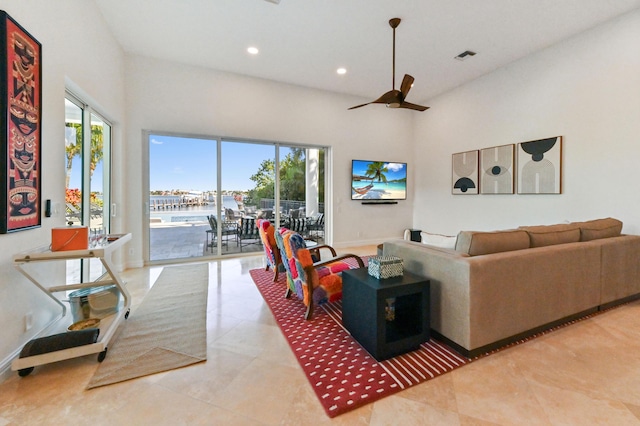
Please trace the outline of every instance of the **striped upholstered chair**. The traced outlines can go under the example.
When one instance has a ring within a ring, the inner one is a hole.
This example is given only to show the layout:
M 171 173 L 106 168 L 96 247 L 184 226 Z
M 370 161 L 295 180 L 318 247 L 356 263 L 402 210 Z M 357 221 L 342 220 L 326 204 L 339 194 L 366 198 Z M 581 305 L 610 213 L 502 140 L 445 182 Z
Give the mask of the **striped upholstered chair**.
M 286 297 L 294 293 L 302 300 L 307 307 L 305 319 L 310 319 L 315 305 L 338 300 L 342 297 L 342 281 L 341 272 L 346 269 L 351 269 L 357 267 L 365 267 L 362 259 L 355 255 L 349 254 L 318 262 L 313 263 L 310 250 L 306 248 L 305 242 L 302 236 L 296 232 L 282 227 L 275 235 L 277 245 L 280 250 L 284 266 L 287 273 L 287 280 L 288 286 Z M 354 258 L 357 266 L 352 266 L 344 261 L 349 258 Z
M 279 272 L 279 268 L 282 264 L 280 252 L 276 244 L 275 235 L 275 228 L 268 219 L 257 219 L 256 223 L 265 252 L 267 265 L 265 270 L 269 270 L 270 266 L 274 271 L 274 277 L 273 282 L 277 281 Z

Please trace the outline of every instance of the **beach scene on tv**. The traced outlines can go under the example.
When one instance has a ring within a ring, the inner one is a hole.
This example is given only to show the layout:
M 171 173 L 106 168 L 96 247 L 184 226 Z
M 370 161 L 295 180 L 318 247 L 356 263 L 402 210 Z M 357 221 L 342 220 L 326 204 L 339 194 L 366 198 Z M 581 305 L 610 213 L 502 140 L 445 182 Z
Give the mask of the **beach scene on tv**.
M 406 180 L 407 176 L 406 163 L 378 162 L 372 161 L 352 160 L 352 200 L 399 200 L 406 199 Z

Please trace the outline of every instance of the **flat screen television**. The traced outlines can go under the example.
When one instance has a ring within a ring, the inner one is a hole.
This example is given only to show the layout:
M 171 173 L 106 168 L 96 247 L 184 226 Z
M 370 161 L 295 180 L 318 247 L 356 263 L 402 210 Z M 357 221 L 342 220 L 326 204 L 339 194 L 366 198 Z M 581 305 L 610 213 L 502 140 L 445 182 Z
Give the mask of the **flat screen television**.
M 386 201 L 405 200 L 407 192 L 407 163 L 371 161 L 365 160 L 352 160 L 352 177 L 351 200 L 377 200 Z

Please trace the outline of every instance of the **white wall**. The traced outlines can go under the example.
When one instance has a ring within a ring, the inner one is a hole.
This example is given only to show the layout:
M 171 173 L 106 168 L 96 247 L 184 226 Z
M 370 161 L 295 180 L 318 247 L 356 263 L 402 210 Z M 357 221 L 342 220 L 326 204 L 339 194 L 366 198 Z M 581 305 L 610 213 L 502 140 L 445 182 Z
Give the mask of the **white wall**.
M 293 143 L 323 145 L 333 147 L 333 204 L 330 211 L 333 217 L 333 243 L 337 246 L 366 241 L 381 242 L 390 237 L 401 235 L 402 230 L 411 224 L 413 201 L 411 197 L 397 205 L 364 206 L 359 202 L 351 201 L 350 176 L 352 159 L 388 160 L 409 162 L 410 172 L 414 167 L 411 144 L 414 112 L 406 110 L 389 110 L 378 105 L 347 112 L 347 108 L 363 101 L 356 98 L 173 63 L 137 56 L 127 57 L 127 178 L 131 183 L 128 187 L 128 220 L 126 228 L 134 234 L 134 255 L 127 260 L 130 266 L 140 266 L 143 241 L 139 238 L 143 231 L 143 205 L 146 200 L 141 183 L 144 171 L 142 151 L 148 143 L 142 136 L 143 130 L 175 132 L 203 136 L 218 136 Z
M 49 299 L 14 268 L 12 258 L 16 253 L 50 243 L 51 227 L 64 226 L 65 165 L 64 160 L 65 81 L 80 91 L 82 95 L 97 101 L 102 112 L 115 122 L 114 135 L 115 140 L 114 153 L 116 158 L 121 157 L 121 126 L 124 115 L 124 54 L 105 27 L 101 15 L 92 2 L 81 0 L 50 1 L 46 0 L 28 0 L 14 1 L 0 0 L 0 9 L 4 10 L 33 35 L 42 45 L 42 200 L 51 199 L 58 212 L 50 218 L 42 217 L 42 226 L 36 229 L 0 235 L 0 329 L 0 376 L 7 373 L 8 364 L 17 351 L 49 322 L 60 311 Z M 65 281 L 63 265 L 39 264 L 30 271 L 51 285 Z M 25 332 L 24 315 L 28 312 L 34 312 L 34 324 L 30 331 Z
M 516 62 L 428 102 L 432 109 L 416 119 L 415 152 L 421 166 L 414 178 L 420 183 L 415 201 L 414 222 L 415 228 L 454 235 L 461 229 L 489 230 L 536 224 L 546 224 L 611 216 L 624 221 L 623 232 L 640 234 L 640 199 L 637 195 L 637 176 L 640 157 L 640 11 L 636 11 Z M 465 151 L 550 137 L 563 135 L 563 195 L 451 195 L 451 154 Z

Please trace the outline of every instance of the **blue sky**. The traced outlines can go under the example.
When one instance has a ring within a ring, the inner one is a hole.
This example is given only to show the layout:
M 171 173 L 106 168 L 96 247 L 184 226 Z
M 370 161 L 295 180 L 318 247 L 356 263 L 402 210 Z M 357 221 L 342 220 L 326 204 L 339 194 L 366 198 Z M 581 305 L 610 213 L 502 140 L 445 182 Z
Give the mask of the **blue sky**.
M 203 191 L 216 189 L 217 165 L 216 142 L 213 140 L 187 138 L 171 136 L 151 135 L 149 147 L 150 163 L 150 190 L 164 190 L 177 189 Z M 273 145 L 255 144 L 245 144 L 233 142 L 222 142 L 222 190 L 245 190 L 252 189 L 256 184 L 249 178 L 259 170 L 261 162 L 266 159 L 274 158 L 275 149 Z M 281 156 L 285 156 L 290 150 L 280 148 Z
M 74 188 L 81 189 L 81 169 L 82 161 L 80 156 L 74 157 L 72 166 L 73 166 L 70 178 L 69 188 Z M 96 167 L 92 176 L 92 192 L 102 192 L 103 184 L 102 186 L 103 172 L 103 164 L 101 161 Z

